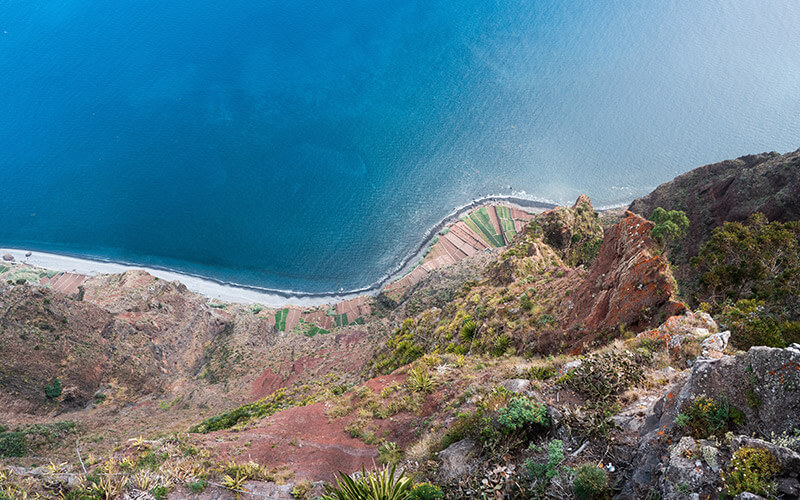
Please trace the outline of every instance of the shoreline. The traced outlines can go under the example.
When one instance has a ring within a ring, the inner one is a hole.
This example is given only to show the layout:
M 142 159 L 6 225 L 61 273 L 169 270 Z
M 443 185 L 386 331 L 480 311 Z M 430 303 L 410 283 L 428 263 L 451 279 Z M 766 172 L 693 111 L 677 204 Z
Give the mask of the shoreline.
M 133 263 L 102 259 L 95 257 L 64 254 L 21 248 L 6 247 L 0 248 L 0 254 L 10 254 L 14 256 L 14 263 L 31 265 L 45 269 L 93 276 L 101 274 L 114 274 L 136 269 L 141 269 L 158 278 L 170 281 L 179 281 L 192 291 L 206 297 L 226 302 L 245 304 L 255 303 L 271 307 L 281 307 L 289 305 L 305 307 L 328 305 L 362 296 L 375 296 L 388 284 L 398 279 L 414 268 L 433 240 L 441 230 L 458 221 L 460 216 L 480 206 L 495 202 L 502 202 L 529 211 L 540 212 L 557 206 L 553 204 L 511 195 L 492 195 L 475 199 L 457 208 L 424 233 L 419 244 L 389 272 L 372 284 L 358 289 L 339 292 L 316 293 L 280 290 L 223 281 L 214 278 L 156 266 L 143 266 Z M 24 255 L 31 251 L 30 258 Z

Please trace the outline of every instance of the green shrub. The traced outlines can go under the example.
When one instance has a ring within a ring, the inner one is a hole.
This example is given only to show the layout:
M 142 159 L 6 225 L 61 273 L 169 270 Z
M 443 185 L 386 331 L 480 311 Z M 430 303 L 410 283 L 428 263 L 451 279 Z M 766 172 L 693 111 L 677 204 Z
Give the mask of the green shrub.
M 62 387 L 61 383 L 59 379 L 55 379 L 55 381 L 44 388 L 44 392 L 48 400 L 49 399 L 53 399 L 59 397 L 62 393 Z
M 409 498 L 412 483 L 410 479 L 405 477 L 403 472 L 396 474 L 396 466 L 390 466 L 377 471 L 372 471 L 368 473 L 362 468 L 362 475 L 355 479 L 341 472 L 336 481 L 336 485 L 328 486 L 326 493 L 321 499 L 326 500 L 405 500 Z
M 0 457 L 22 457 L 27 455 L 28 451 L 28 447 L 26 435 L 24 432 L 2 432 L 0 435 Z
M 455 421 L 453 422 L 442 437 L 439 446 L 440 449 L 445 449 L 454 443 L 470 437 L 476 436 L 480 433 L 480 429 L 487 419 L 484 415 L 484 410 L 480 409 L 470 412 L 463 412 L 458 414 Z
M 745 446 L 740 448 L 734 453 L 727 471 L 722 474 L 726 493 L 732 497 L 744 492 L 748 492 L 771 498 L 775 495 L 775 485 L 773 481 L 778 472 L 780 472 L 780 467 L 775 457 L 766 448 L 750 447 Z
M 473 338 L 477 328 L 477 325 L 474 319 L 470 318 L 466 318 L 463 323 L 462 327 L 459 334 L 460 339 L 464 342 L 470 342 Z
M 545 380 L 549 379 L 553 377 L 557 374 L 557 370 L 553 366 L 548 365 L 544 366 L 534 366 L 530 368 L 529 374 L 530 378 L 536 380 Z
M 162 486 L 156 486 L 151 489 L 150 492 L 156 500 L 166 500 L 168 492 L 168 486 L 160 485 Z
M 246 404 L 205 420 L 191 428 L 189 432 L 207 433 L 227 428 L 256 419 L 264 418 L 284 409 L 310 404 L 314 399 L 302 395 L 299 390 L 282 388 L 265 398 L 255 402 Z
M 191 482 L 188 484 L 189 488 L 192 493 L 197 494 L 201 493 L 207 488 L 208 484 L 205 480 L 199 480 L 201 481 Z
M 416 342 L 414 334 L 414 319 L 406 319 L 402 324 L 392 335 L 387 342 L 387 351 L 380 354 L 377 358 L 373 366 L 376 372 L 384 374 L 388 374 L 400 367 L 409 364 L 423 356 L 424 352 L 424 347 Z
M 651 231 L 651 235 L 654 240 L 663 247 L 669 243 L 684 236 L 689 226 L 689 221 L 684 211 L 673 210 L 667 211 L 661 207 L 657 207 L 653 212 L 650 218 L 655 224 Z
M 402 457 L 402 452 L 396 442 L 385 441 L 378 449 L 379 454 L 378 459 L 379 463 L 384 464 L 395 465 L 399 463 Z
M 744 299 L 725 307 L 720 315 L 720 324 L 731 331 L 731 344 L 738 349 L 746 350 L 753 346 L 785 347 L 790 343 L 800 341 L 800 322 L 794 321 L 784 321 L 778 316 L 769 312 L 764 301 Z
M 544 446 L 535 450 L 541 453 L 546 452 L 546 462 L 542 462 L 531 459 L 525 461 L 524 466 L 530 477 L 534 482 L 534 487 L 539 496 L 543 496 L 553 478 L 557 476 L 561 471 L 561 464 L 564 459 L 563 441 L 559 440 L 552 440 L 545 450 Z
M 602 498 L 607 495 L 608 489 L 608 477 L 605 469 L 597 467 L 592 464 L 583 464 L 577 468 L 573 485 L 573 490 L 578 498 L 584 500 L 592 500 Z
M 704 244 L 699 253 L 691 262 L 702 273 L 699 282 L 703 296 L 697 297 L 718 307 L 728 302 L 735 302 L 741 299 L 754 299 L 764 301 L 767 312 L 775 315 L 776 319 L 793 321 L 800 319 L 800 310 L 797 306 L 797 297 L 800 293 L 800 220 L 785 223 L 769 222 L 763 214 L 757 213 L 750 216 L 746 223 L 728 222 L 714 230 L 711 239 Z
M 410 492 L 407 500 L 438 500 L 444 498 L 444 494 L 441 488 L 432 484 L 427 482 L 423 482 L 415 485 Z
M 491 354 L 496 357 L 503 356 L 501 355 L 505 354 L 511 345 L 511 338 L 508 334 L 504 333 L 497 337 L 493 340 L 492 345 Z
M 730 405 L 726 397 L 722 397 L 716 400 L 710 398 L 704 395 L 699 395 L 675 418 L 675 423 L 686 430 L 696 439 L 704 439 L 712 435 L 720 436 L 731 430 L 734 426 L 744 424 L 744 414 L 736 408 Z
M 549 419 L 545 405 L 537 403 L 524 396 L 516 396 L 511 399 L 506 407 L 500 408 L 496 419 L 502 433 L 509 434 L 527 427 L 544 428 L 549 427 Z

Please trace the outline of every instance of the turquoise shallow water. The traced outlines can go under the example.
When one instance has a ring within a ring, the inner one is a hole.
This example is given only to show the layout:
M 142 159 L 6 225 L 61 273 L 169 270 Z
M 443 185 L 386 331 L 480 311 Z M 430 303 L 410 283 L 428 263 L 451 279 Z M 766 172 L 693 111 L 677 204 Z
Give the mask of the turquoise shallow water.
M 796 150 L 800 142 L 800 4 L 792 1 L 631 2 L 335 1 L 122 2 L 6 0 L 0 6 L 0 246 L 27 247 L 173 268 L 222 280 L 277 289 L 316 292 L 358 288 L 374 283 L 417 247 L 423 233 L 455 208 L 480 195 L 513 193 L 545 201 L 568 202 L 584 191 L 600 206 L 624 202 L 697 165 L 753 152 Z

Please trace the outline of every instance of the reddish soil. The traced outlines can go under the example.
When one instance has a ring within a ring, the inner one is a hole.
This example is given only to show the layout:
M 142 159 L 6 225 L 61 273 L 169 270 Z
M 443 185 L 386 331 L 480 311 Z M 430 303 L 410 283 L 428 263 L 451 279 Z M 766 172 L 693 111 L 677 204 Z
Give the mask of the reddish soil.
M 84 283 L 88 277 L 84 275 L 72 273 L 60 273 L 50 278 L 45 277 L 40 279 L 40 284 L 48 285 L 55 290 L 67 296 L 73 296 L 78 294 L 80 285 Z

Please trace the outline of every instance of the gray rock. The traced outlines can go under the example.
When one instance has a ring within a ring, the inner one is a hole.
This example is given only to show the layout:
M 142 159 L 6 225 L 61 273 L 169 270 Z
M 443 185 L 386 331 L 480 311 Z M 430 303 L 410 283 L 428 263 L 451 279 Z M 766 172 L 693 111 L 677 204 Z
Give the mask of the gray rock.
M 5 261 L 14 261 L 14 256 L 10 254 L 4 254 L 1 258 Z
M 714 319 L 708 313 L 701 311 L 695 312 L 695 317 L 697 321 L 703 324 L 705 328 L 711 332 L 718 332 L 718 326 Z
M 452 444 L 447 448 L 438 454 L 440 465 L 438 471 L 439 478 L 445 482 L 456 480 L 470 473 L 472 469 L 472 462 L 477 453 L 477 444 L 472 439 L 465 439 Z
M 736 496 L 734 500 L 767 500 L 763 497 L 749 492 L 743 492 Z
M 722 356 L 724 351 L 727 347 L 730 336 L 730 331 L 725 331 L 710 336 L 703 341 L 701 345 L 703 357 L 718 358 Z
M 784 478 L 777 480 L 777 491 L 785 495 L 790 498 L 800 498 L 800 481 L 795 478 Z
M 559 377 L 564 375 L 569 372 L 581 366 L 583 362 L 580 360 L 574 360 L 563 365 L 558 374 Z
M 668 462 L 664 472 L 662 488 L 662 500 L 675 500 L 684 499 L 694 495 L 710 498 L 716 491 L 719 475 L 708 468 L 703 466 L 701 461 L 695 458 L 698 452 L 697 442 L 690 437 L 683 437 L 678 443 L 671 448 Z
M 745 415 L 744 423 L 734 431 L 741 435 L 780 433 L 800 427 L 800 356 L 800 346 L 785 348 L 754 347 L 739 356 L 723 356 L 717 359 L 698 357 L 688 377 L 671 386 L 649 411 L 642 429 L 637 451 L 631 462 L 630 478 L 622 487 L 618 499 L 646 498 L 650 490 L 656 490 L 665 498 L 675 498 L 681 483 L 694 479 L 689 467 L 695 468 L 694 461 L 685 463 L 673 457 L 664 458 L 668 451 L 663 438 L 670 436 L 674 439 L 684 434 L 676 429 L 675 418 L 682 409 L 700 395 L 716 398 L 724 398 Z M 788 449 L 777 447 L 766 442 L 742 436 L 738 440 L 739 445 L 750 443 L 770 448 L 785 471 L 799 471 L 784 473 L 783 477 L 800 475 L 800 455 Z M 703 478 L 714 476 L 716 483 L 715 488 L 721 486 L 719 475 L 707 461 L 701 467 Z M 758 405 L 751 405 L 754 397 L 758 399 Z M 724 458 L 716 467 L 724 467 Z M 664 471 L 659 480 L 659 471 Z
M 530 385 L 530 381 L 526 379 L 508 379 L 503 382 L 502 385 L 505 388 L 510 392 L 517 394 L 521 393 L 527 390 Z

